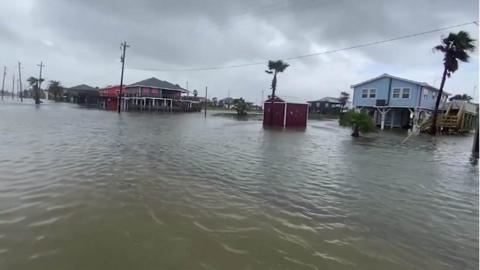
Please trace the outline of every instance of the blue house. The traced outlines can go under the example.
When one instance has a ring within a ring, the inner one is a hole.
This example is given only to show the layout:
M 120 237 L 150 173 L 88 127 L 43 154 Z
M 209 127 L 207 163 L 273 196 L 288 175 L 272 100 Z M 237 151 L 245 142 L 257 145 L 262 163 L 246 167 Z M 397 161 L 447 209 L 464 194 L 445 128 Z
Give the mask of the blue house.
M 424 82 L 420 82 L 393 76 L 388 74 L 384 74 L 379 76 L 357 84 L 352 85 L 353 90 L 353 104 L 356 109 L 367 112 L 383 130 L 385 126 L 404 128 L 409 128 L 419 123 L 430 115 L 434 108 L 439 89 Z M 447 100 L 449 94 L 443 92 L 440 108 Z

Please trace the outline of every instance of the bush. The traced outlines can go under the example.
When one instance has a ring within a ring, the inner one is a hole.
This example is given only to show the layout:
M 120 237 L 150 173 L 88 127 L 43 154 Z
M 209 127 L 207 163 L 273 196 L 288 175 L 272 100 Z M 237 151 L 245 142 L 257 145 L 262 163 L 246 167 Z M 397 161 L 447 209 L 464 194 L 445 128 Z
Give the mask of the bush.
M 375 130 L 375 125 L 372 118 L 366 113 L 362 112 L 355 112 L 354 110 L 341 114 L 339 120 L 339 124 L 342 126 L 347 126 L 352 127 L 353 132 L 352 135 L 356 137 L 359 136 L 359 131 L 363 133 L 366 133 L 371 132 Z

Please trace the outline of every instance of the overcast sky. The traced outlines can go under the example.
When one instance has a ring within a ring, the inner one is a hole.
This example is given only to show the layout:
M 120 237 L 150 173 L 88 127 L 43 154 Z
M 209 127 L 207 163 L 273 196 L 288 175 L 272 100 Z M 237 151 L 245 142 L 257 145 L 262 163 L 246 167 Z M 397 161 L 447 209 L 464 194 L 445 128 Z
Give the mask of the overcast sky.
M 198 89 L 202 96 L 207 85 L 210 97 L 244 97 L 253 102 L 261 100 L 262 88 L 268 95 L 271 75 L 264 73 L 267 61 L 346 47 L 478 20 L 478 0 L 381 0 L 376 1 L 336 0 L 249 0 L 237 1 L 219 0 L 189 1 L 167 0 L 17 0 L 13 1 L 0 1 L 0 66 L 7 65 L 7 88 L 11 87 L 11 75 L 19 60 L 24 67 L 22 77 L 38 76 L 38 65 L 42 60 L 45 65 L 43 73 L 46 80 L 58 80 L 68 87 L 83 83 L 100 87 L 120 83 L 120 43 L 125 40 L 129 45 L 126 58 L 125 83 L 133 83 L 153 76 L 185 87 L 188 80 L 189 90 Z M 449 30 L 373 46 L 289 61 L 290 67 L 279 76 L 277 94 L 282 97 L 305 101 L 328 96 L 338 96 L 340 91 L 351 91 L 350 85 L 386 73 L 439 86 L 442 72 L 442 55 L 431 50 L 439 43 L 442 36 L 461 30 L 467 31 L 478 40 L 478 26 L 471 24 Z M 474 90 L 478 83 L 478 50 L 468 63 L 461 63 L 459 70 L 446 82 L 446 90 L 452 93 L 466 93 L 478 97 Z M 186 69 L 238 65 L 258 62 L 266 64 L 237 68 L 202 71 L 180 71 Z M 161 71 L 172 68 L 178 71 Z

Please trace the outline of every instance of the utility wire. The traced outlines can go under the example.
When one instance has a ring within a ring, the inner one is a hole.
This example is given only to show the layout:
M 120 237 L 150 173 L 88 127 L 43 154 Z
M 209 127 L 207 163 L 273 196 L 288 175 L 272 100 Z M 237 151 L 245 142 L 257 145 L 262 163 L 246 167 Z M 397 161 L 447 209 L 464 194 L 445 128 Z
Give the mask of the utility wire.
M 426 31 L 412 34 L 405 35 L 387 39 L 364 43 L 342 48 L 307 54 L 284 58 L 282 59 L 290 61 L 295 60 L 327 54 L 333 53 L 371 46 L 395 41 L 424 35 L 442 31 L 460 27 L 473 24 L 478 25 L 478 21 L 471 21 L 465 23 L 444 27 Z M 158 69 L 152 68 L 128 68 L 131 69 L 138 70 L 161 71 L 203 71 L 216 70 L 237 68 L 260 65 L 264 65 L 268 60 L 267 60 L 242 64 L 219 66 L 202 67 L 194 68 L 162 68 Z

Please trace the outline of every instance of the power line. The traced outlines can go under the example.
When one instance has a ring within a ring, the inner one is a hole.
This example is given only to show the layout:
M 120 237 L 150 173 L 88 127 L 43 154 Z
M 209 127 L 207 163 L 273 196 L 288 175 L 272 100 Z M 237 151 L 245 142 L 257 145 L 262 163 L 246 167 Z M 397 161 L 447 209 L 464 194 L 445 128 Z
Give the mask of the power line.
M 451 29 L 473 24 L 478 25 L 478 21 L 472 21 L 464 23 L 445 27 L 444 27 L 412 34 L 404 35 L 387 39 L 364 43 L 342 48 L 307 54 L 284 58 L 282 59 L 291 61 L 295 60 L 327 54 L 333 53 L 371 46 L 395 41 L 424 35 L 438 32 Z M 177 68 L 162 68 L 158 69 L 152 68 L 129 68 L 137 70 L 162 71 L 201 71 L 216 70 L 237 68 L 260 65 L 264 65 L 269 60 L 263 60 L 265 61 L 254 62 L 242 64 L 219 66 L 204 67 L 192 68 Z

